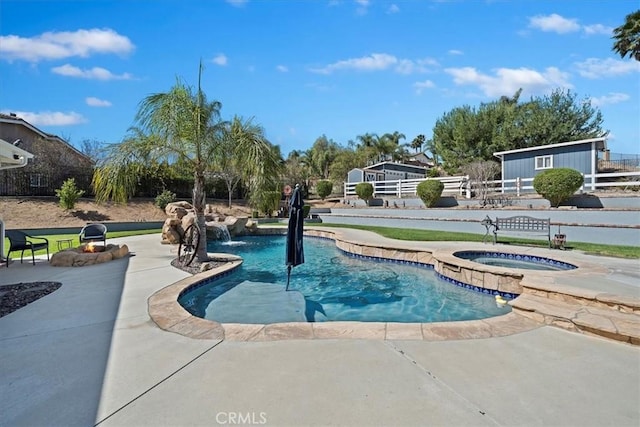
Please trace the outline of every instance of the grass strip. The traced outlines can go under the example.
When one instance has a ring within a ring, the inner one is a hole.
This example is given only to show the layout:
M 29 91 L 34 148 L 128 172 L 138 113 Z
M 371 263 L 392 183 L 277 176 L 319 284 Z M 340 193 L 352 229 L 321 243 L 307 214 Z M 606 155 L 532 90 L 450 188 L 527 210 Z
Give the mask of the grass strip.
M 411 229 L 387 227 L 350 224 L 314 224 L 314 226 L 324 226 L 336 228 L 347 228 L 364 230 L 374 232 L 384 237 L 398 240 L 413 241 L 449 241 L 482 242 L 485 234 L 479 234 L 421 229 Z M 640 246 L 611 245 L 581 242 L 568 242 L 566 250 L 578 250 L 589 254 L 633 259 L 640 258 Z M 539 240 L 508 237 L 500 237 L 499 243 L 507 243 L 512 245 L 529 246 L 548 248 L 548 240 Z

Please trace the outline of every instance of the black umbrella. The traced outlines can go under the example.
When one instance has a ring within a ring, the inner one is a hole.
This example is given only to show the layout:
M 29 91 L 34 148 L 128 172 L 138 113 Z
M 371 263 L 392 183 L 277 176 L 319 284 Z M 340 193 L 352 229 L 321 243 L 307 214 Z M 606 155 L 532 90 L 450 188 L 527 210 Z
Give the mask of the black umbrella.
M 303 231 L 304 219 L 303 210 L 304 202 L 301 195 L 300 186 L 296 185 L 289 203 L 289 217 L 287 234 L 286 249 L 287 281 L 286 291 L 288 291 L 291 269 L 295 266 L 304 263 L 303 238 Z

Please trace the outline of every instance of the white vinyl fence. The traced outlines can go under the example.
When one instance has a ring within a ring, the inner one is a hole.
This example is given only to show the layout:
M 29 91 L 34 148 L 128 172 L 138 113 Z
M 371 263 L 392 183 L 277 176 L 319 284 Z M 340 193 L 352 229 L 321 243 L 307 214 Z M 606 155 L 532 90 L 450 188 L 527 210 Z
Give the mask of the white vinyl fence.
M 418 184 L 429 179 L 441 181 L 444 185 L 443 195 L 454 195 L 471 198 L 473 188 L 480 185 L 471 181 L 468 176 L 453 176 L 451 177 L 444 177 L 417 179 L 381 181 L 368 181 L 373 185 L 374 197 L 389 196 L 401 198 L 407 196 L 416 196 L 416 189 Z M 640 172 L 603 173 L 594 175 L 584 174 L 585 183 L 581 189 L 593 191 L 604 188 L 619 187 L 623 189 L 627 189 L 640 186 Z M 533 187 L 533 178 L 515 178 L 517 179 L 488 181 L 485 183 L 493 193 L 514 194 L 519 196 L 523 193 L 530 193 L 535 191 Z M 358 183 L 348 183 L 344 182 L 344 197 L 356 196 L 355 188 Z M 618 179 L 627 177 L 627 180 L 615 181 L 607 181 L 611 179 Z M 592 176 L 596 178 L 592 184 Z

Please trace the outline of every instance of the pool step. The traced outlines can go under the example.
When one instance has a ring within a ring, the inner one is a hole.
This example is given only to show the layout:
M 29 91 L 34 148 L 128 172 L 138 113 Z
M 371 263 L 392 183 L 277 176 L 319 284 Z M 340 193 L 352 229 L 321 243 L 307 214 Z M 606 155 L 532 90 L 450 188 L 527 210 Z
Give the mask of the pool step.
M 626 308 L 622 311 L 617 308 L 598 305 L 591 305 L 546 297 L 527 293 L 524 293 L 510 302 L 514 312 L 544 323 L 548 325 L 560 327 L 575 332 L 597 335 L 603 337 L 636 345 L 640 345 L 640 311 L 627 311 Z

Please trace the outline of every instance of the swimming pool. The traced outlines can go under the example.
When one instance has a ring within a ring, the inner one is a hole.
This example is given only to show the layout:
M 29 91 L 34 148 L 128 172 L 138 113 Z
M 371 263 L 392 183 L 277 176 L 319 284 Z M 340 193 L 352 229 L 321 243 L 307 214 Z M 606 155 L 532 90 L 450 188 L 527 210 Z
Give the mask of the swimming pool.
M 547 271 L 562 271 L 578 268 L 574 265 L 549 258 L 523 254 L 482 251 L 459 251 L 452 254 L 459 258 L 473 261 L 482 264 L 500 267 L 521 269 Z
M 432 269 L 415 265 L 365 260 L 350 256 L 337 249 L 333 241 L 315 238 L 305 238 L 305 263 L 294 268 L 291 275 L 290 290 L 299 291 L 304 297 L 305 307 L 304 320 L 311 322 L 335 321 L 406 322 L 431 322 L 480 319 L 504 314 L 510 311 L 510 305 L 497 305 L 494 296 L 483 294 L 455 286 L 438 278 Z M 259 283 L 261 287 L 272 285 L 274 291 L 286 285 L 286 268 L 284 264 L 285 236 L 252 236 L 238 239 L 242 244 L 224 245 L 219 242 L 209 242 L 208 251 L 232 253 L 241 256 L 244 260 L 243 265 L 233 273 L 193 290 L 188 291 L 180 296 L 179 303 L 193 315 L 215 321 L 227 323 L 265 323 L 257 320 L 253 313 L 243 313 L 243 308 L 239 307 L 230 314 L 226 311 L 224 319 L 216 318 L 215 300 L 240 285 L 247 288 Z

